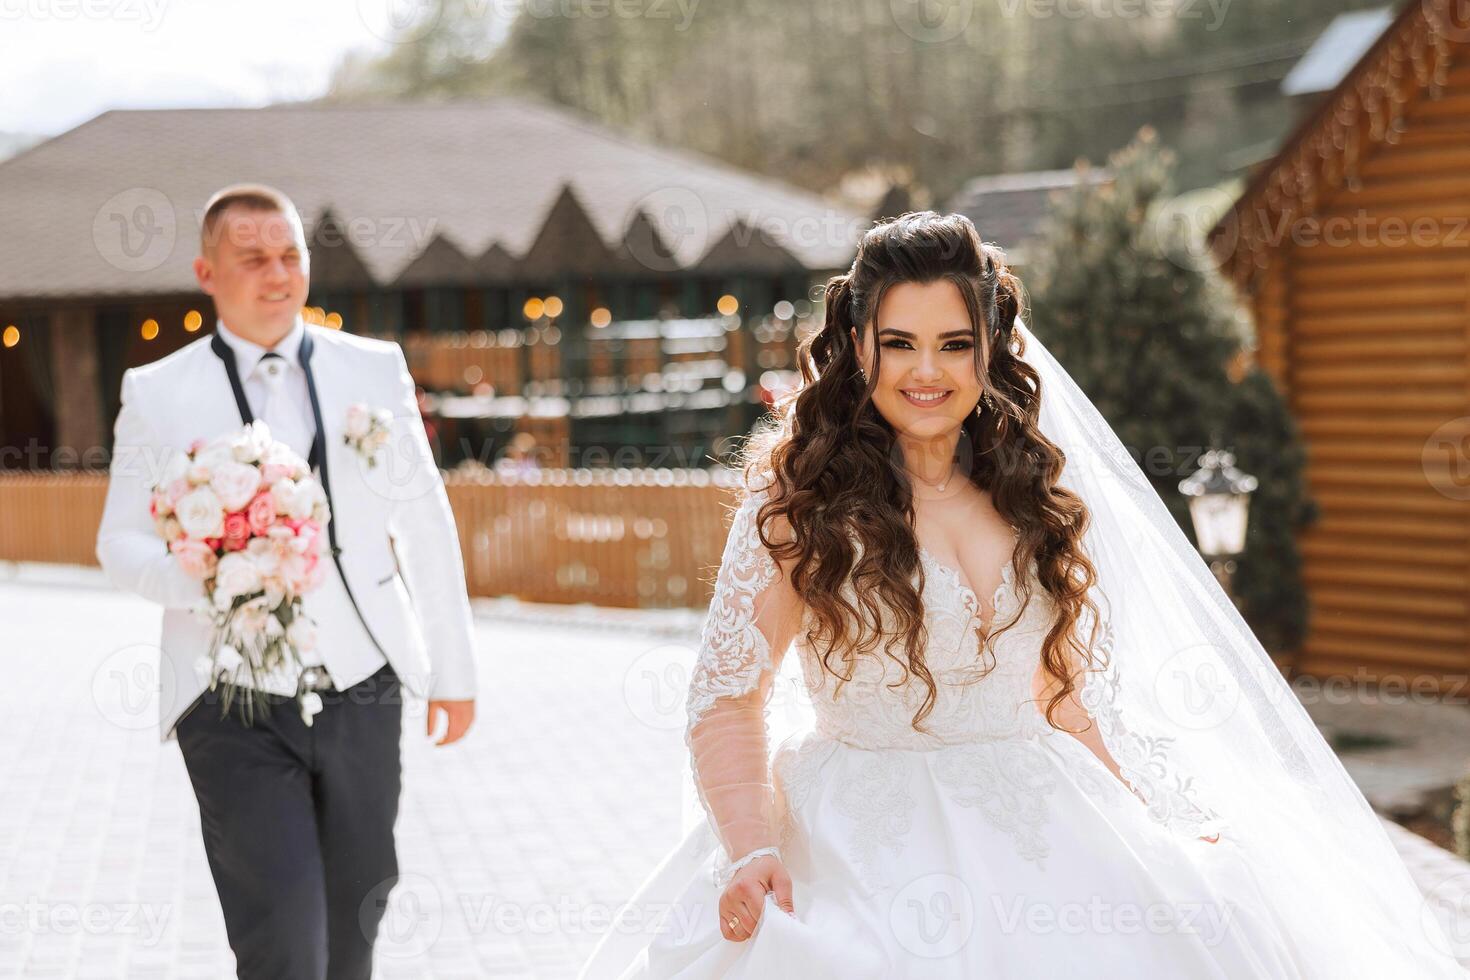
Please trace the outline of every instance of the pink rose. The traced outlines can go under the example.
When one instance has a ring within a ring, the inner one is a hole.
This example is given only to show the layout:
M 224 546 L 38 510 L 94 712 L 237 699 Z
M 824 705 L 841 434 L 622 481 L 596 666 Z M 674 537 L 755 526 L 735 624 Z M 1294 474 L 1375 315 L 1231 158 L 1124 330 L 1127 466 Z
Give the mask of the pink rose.
M 179 562 L 181 568 L 190 576 L 201 581 L 208 579 L 214 572 L 217 560 L 214 551 L 204 542 L 196 539 L 180 538 L 169 543 L 169 549 Z
M 274 498 L 269 490 L 263 490 L 251 501 L 246 510 L 250 528 L 255 535 L 264 535 L 275 521 L 276 517 L 276 506 Z
M 208 443 L 206 439 L 200 437 L 191 442 L 188 448 L 188 453 L 191 457 L 203 450 Z
M 243 549 L 251 536 L 251 527 L 249 519 L 244 512 L 238 511 L 227 513 L 224 518 L 223 548 L 227 551 L 238 551 Z

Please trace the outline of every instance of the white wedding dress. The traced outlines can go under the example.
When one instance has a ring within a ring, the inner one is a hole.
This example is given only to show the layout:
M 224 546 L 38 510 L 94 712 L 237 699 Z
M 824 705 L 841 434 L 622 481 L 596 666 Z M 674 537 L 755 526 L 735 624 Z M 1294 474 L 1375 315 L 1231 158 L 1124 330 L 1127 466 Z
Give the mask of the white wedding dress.
M 1131 734 L 1107 671 L 1088 673 L 1081 702 L 1106 733 L 1124 774 L 1147 793 L 1135 796 L 1081 741 L 1048 725 L 1031 690 L 1053 605 L 1029 566 L 1023 578 L 1009 565 L 986 610 L 958 572 L 920 548 L 927 661 L 939 691 L 923 736 L 910 725 L 926 689 L 889 657 L 861 656 L 840 691 L 798 633 L 795 644 L 814 715 L 810 728 L 774 751 L 770 840 L 741 835 L 737 825 L 751 814 L 751 781 L 722 775 L 729 762 L 701 762 L 701 742 L 692 740 L 702 800 L 712 812 L 646 881 L 584 969 L 583 978 L 750 978 L 754 980 L 1083 977 L 1280 979 L 1308 976 L 1302 953 L 1269 919 L 1250 863 L 1224 823 L 1193 800 L 1189 776 L 1170 770 L 1159 740 Z M 733 523 L 690 690 L 690 727 L 750 698 L 780 665 L 766 642 L 762 596 L 780 572 L 754 532 L 761 491 L 747 495 Z M 762 843 L 777 846 L 793 880 L 794 918 L 779 909 L 770 895 L 755 934 L 741 943 L 722 938 L 717 907 L 731 861 Z M 995 636 L 993 670 L 977 679 L 977 624 Z M 720 735 L 726 747 L 740 736 L 735 720 Z M 731 856 L 721 838 L 743 841 Z

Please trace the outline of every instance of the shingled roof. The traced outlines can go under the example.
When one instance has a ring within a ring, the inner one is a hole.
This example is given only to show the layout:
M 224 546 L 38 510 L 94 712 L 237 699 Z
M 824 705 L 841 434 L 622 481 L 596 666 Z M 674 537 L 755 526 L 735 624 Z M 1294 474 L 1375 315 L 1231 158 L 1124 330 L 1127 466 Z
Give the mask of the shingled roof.
M 1113 177 L 1105 167 L 1082 170 L 1072 169 L 1022 172 L 971 178 L 947 203 L 946 210 L 964 214 L 974 223 L 983 240 L 996 243 L 1004 250 L 1009 264 L 1023 264 L 1026 260 L 1026 247 L 1040 235 L 1047 216 L 1051 213 L 1053 196 L 1081 184 L 1109 184 Z
M 1257 170 L 1236 202 L 1208 234 L 1210 246 L 1229 278 L 1248 292 L 1268 263 L 1268 254 L 1290 238 L 1279 232 L 1302 218 L 1314 216 L 1339 188 L 1359 189 L 1361 162 L 1381 147 L 1398 141 L 1408 105 L 1419 97 L 1438 98 L 1445 90 L 1450 65 L 1470 47 L 1470 16 L 1462 0 L 1408 0 L 1359 61 L 1285 140 L 1276 156 Z M 1448 144 L 1462 144 L 1466 135 L 1460 118 L 1423 119 L 1415 125 L 1422 133 L 1434 132 Z
M 295 199 L 315 243 L 332 237 L 349 245 L 332 259 L 331 278 L 384 285 L 466 280 L 482 270 L 490 279 L 594 272 L 659 274 L 711 264 L 711 271 L 732 268 L 731 241 L 740 242 L 752 268 L 780 266 L 820 271 L 845 267 L 867 222 L 865 216 L 808 193 L 698 155 L 645 144 L 562 109 L 518 99 L 502 98 L 472 102 L 372 105 L 301 104 L 255 109 L 111 111 L 0 164 L 0 214 L 5 214 L 5 234 L 0 236 L 0 299 L 186 292 L 196 289 L 191 269 L 201 207 L 211 192 L 231 182 L 254 180 L 278 185 Z

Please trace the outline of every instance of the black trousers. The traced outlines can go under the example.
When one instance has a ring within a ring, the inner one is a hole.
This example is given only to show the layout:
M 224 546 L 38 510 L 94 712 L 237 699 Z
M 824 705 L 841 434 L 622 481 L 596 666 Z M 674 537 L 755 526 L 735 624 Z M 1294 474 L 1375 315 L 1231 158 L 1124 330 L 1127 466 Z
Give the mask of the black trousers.
M 400 734 L 402 718 L 402 691 L 396 674 L 387 666 L 347 691 L 321 691 L 324 707 L 306 727 L 294 699 L 260 694 L 248 727 L 239 697 L 222 718 L 222 692 L 206 692 L 177 725 L 177 737 L 200 810 L 204 846 L 220 900 L 240 980 L 365 980 L 371 976 L 372 947 L 398 870 L 393 834 L 401 786 Z

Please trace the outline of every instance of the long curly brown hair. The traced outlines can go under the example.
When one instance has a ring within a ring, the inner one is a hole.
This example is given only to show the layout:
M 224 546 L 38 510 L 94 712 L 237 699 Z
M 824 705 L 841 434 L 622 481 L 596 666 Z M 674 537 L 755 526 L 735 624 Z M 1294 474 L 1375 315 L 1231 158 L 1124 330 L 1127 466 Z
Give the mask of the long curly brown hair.
M 852 679 L 855 659 L 879 649 L 924 683 L 927 694 L 912 723 L 917 731 L 936 705 L 937 688 L 924 656 L 927 639 L 921 596 L 924 578 L 914 526 L 912 483 L 902 464 L 894 430 L 871 401 L 875 380 L 864 380 L 850 331 L 863 340 L 886 293 L 894 284 L 949 281 L 957 287 L 970 313 L 982 411 L 967 414 L 957 446 L 960 472 L 989 495 L 999 514 L 1017 531 L 1016 568 L 1037 560 L 1037 580 L 1055 602 L 1056 614 L 1043 644 L 1042 663 L 1058 688 L 1046 704 L 1045 717 L 1057 729 L 1054 711 L 1077 686 L 1074 668 L 1089 658 L 1097 634 L 1097 608 L 1088 595 L 1097 573 L 1080 545 L 1090 517 L 1082 499 L 1059 484 L 1064 454 L 1038 430 L 1042 384 L 1035 370 L 1022 359 L 1024 338 L 1012 330 L 1024 304 L 1021 282 L 1006 268 L 1002 251 L 983 241 L 964 215 L 919 211 L 876 224 L 863 235 L 852 268 L 825 285 L 825 326 L 798 347 L 802 383 L 759 426 L 742 453 L 747 485 L 765 484 L 771 490 L 755 521 L 763 543 L 779 561 L 792 563 L 791 585 L 815 616 L 806 640 L 840 685 Z M 1016 624 L 1020 611 L 1004 624 L 993 624 L 987 641 L 977 625 L 977 661 L 994 666 L 992 646 L 1000 632 Z M 1084 646 L 1072 634 L 1088 608 L 1093 614 L 1091 635 Z M 889 634 L 903 637 L 901 658 L 884 637 L 884 608 L 890 612 Z M 856 606 L 845 598 L 840 586 L 851 580 Z M 784 521 L 782 533 L 773 533 L 772 521 Z M 1026 582 L 1022 610 L 1032 597 Z

